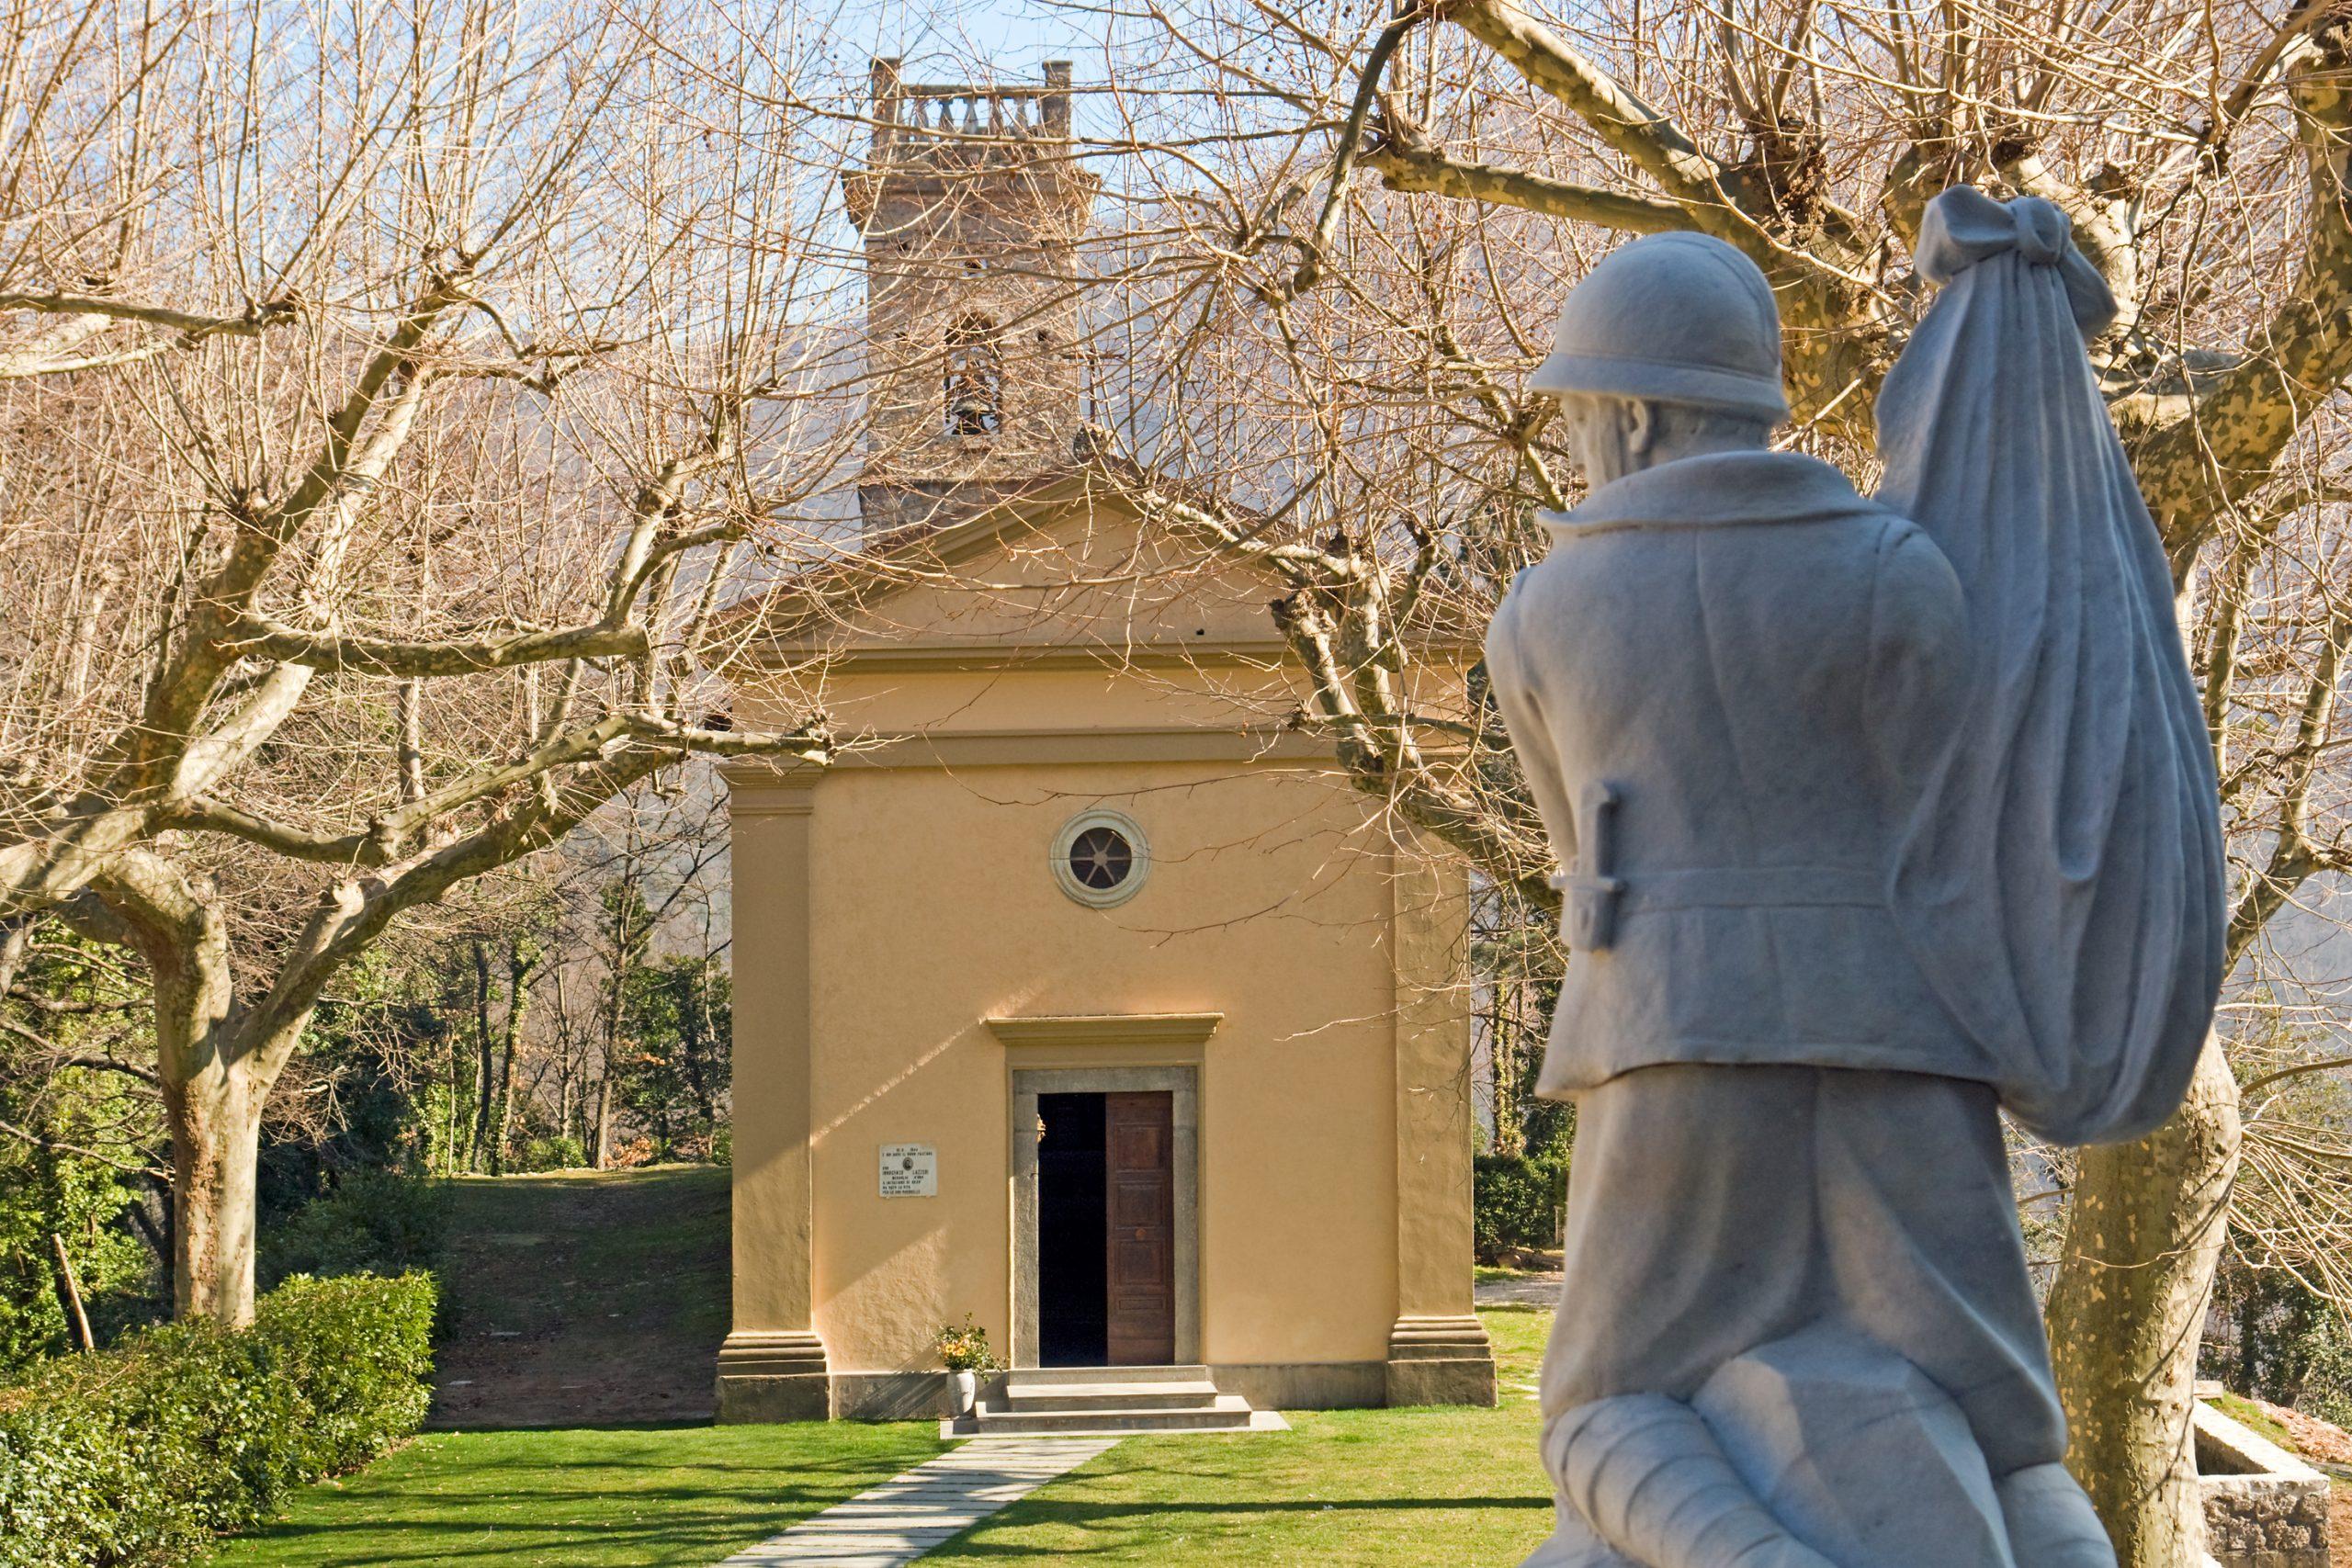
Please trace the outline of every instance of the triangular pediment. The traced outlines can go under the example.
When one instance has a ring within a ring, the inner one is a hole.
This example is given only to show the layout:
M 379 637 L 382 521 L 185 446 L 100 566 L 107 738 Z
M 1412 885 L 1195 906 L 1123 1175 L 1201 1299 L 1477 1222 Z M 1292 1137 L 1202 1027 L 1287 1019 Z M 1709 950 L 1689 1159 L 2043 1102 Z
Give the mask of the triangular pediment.
M 1193 538 L 1146 525 L 1115 489 L 1073 475 L 1042 482 L 956 525 L 870 541 L 865 548 L 735 611 L 728 639 L 760 664 L 870 660 L 1016 662 L 1074 658 L 1163 660 L 1204 653 L 1280 660 L 1283 647 L 1269 609 L 1281 586 Z

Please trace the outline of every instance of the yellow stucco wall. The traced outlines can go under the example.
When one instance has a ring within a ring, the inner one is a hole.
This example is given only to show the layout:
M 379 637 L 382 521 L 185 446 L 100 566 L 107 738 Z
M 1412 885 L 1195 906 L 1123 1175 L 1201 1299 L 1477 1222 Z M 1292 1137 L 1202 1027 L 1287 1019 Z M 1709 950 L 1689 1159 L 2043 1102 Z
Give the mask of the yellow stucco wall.
M 815 1325 L 837 1371 L 932 1366 L 932 1334 L 970 1311 L 1001 1347 L 1011 1345 L 1010 1052 L 981 1021 L 990 1016 L 1222 1012 L 1225 1020 L 1200 1053 L 1202 1355 L 1212 1361 L 1379 1360 L 1395 1314 L 1394 1095 L 1387 864 L 1356 800 L 1309 772 L 1262 766 L 1150 763 L 980 767 L 960 775 L 927 769 L 843 770 L 817 785 L 811 835 Z M 1070 815 L 1101 803 L 1126 812 L 1146 830 L 1155 864 L 1141 893 L 1116 909 L 1091 910 L 1063 896 L 1046 864 L 1053 834 Z M 905 1141 L 939 1149 L 939 1197 L 884 1200 L 876 1193 L 878 1147 Z M 1158 1065 L 1168 1054 L 1117 1046 L 1058 1052 L 1053 1065 Z

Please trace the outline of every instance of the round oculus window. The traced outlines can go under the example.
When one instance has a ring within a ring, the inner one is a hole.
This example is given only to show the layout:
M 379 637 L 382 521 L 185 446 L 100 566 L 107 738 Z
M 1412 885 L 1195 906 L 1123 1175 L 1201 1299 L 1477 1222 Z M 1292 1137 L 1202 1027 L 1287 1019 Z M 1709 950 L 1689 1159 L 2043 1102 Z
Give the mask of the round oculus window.
M 1109 908 L 1126 901 L 1138 891 L 1149 863 L 1148 851 L 1140 828 L 1123 813 L 1095 809 L 1070 819 L 1057 835 L 1051 866 L 1063 891 L 1076 901 L 1095 908 Z

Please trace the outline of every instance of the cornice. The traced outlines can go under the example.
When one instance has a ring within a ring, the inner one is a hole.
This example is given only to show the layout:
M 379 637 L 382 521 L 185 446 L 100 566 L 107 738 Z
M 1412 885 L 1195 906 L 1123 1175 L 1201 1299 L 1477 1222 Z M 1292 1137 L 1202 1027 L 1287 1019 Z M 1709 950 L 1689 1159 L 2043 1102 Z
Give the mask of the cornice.
M 844 768 L 959 768 L 1049 763 L 1181 761 L 1234 762 L 1328 761 L 1336 756 L 1335 744 L 1319 737 L 1289 730 L 1220 730 L 1192 726 L 1146 728 L 1034 729 L 933 733 L 887 738 L 866 749 L 854 745 L 842 750 L 835 765 Z
M 1171 639 L 1126 643 L 1102 642 L 1023 645 L 999 640 L 912 644 L 905 642 L 831 645 L 777 639 L 752 644 L 739 656 L 741 661 L 761 669 L 802 669 L 815 663 L 833 672 L 882 674 L 1043 670 L 1251 668 L 1272 671 L 1291 660 L 1287 645 L 1278 638 L 1202 640 L 1187 642 Z
M 1010 1047 L 1058 1045 L 1092 1047 L 1123 1046 L 1148 1048 L 1203 1046 L 1224 1020 L 1221 1012 L 1197 1013 L 1114 1014 L 987 1018 L 986 1025 L 1001 1043 Z
M 728 808 L 731 818 L 765 816 L 805 817 L 814 812 L 814 787 L 826 770 L 807 764 L 778 764 L 753 758 L 720 763 L 718 771 L 729 787 Z

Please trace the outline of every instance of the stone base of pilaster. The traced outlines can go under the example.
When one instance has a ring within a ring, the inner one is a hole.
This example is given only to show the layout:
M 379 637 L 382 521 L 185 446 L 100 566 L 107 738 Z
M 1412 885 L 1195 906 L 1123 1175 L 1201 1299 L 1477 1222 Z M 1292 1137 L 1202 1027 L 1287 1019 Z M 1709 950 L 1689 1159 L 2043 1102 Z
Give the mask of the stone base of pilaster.
M 833 1414 L 827 1355 L 821 1340 L 811 1331 L 738 1331 L 729 1335 L 718 1352 L 717 1382 L 717 1420 L 722 1423 L 774 1423 L 829 1420 Z
M 1490 1341 L 1482 1323 L 1474 1315 L 1455 1316 L 1404 1316 L 1396 1321 L 1389 1338 L 1386 1369 L 1386 1404 L 1391 1406 L 1449 1404 L 1492 1406 L 1497 1403 L 1496 1373 Z

